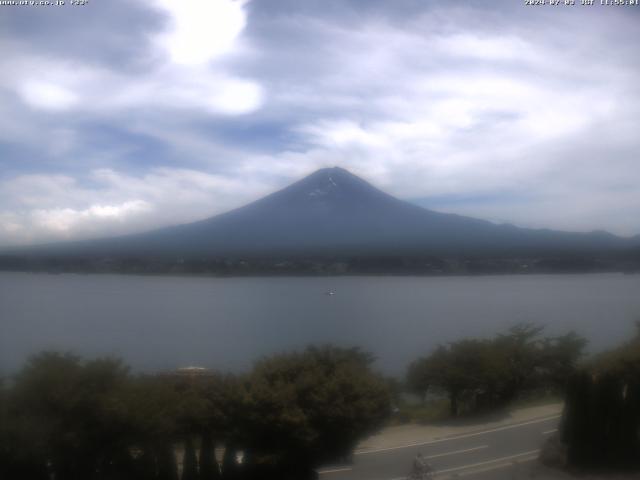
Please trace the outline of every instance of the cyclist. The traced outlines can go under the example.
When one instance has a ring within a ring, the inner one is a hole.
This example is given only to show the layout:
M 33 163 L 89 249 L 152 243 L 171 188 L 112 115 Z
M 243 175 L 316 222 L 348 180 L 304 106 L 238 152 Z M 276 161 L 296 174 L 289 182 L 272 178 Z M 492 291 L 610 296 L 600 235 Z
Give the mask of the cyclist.
M 418 452 L 413 462 L 412 472 L 409 478 L 422 479 L 430 478 L 432 470 L 430 466 L 426 461 L 424 457 L 421 452 Z

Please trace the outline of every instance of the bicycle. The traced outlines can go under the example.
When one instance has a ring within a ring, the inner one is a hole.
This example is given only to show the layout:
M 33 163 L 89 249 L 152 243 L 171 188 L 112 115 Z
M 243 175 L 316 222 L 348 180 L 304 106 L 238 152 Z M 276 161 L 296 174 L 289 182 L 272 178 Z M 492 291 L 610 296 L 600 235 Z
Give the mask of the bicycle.
M 430 465 L 426 465 L 425 471 L 419 472 L 411 472 L 406 478 L 406 480 L 431 480 L 435 478 L 435 473 L 433 469 Z

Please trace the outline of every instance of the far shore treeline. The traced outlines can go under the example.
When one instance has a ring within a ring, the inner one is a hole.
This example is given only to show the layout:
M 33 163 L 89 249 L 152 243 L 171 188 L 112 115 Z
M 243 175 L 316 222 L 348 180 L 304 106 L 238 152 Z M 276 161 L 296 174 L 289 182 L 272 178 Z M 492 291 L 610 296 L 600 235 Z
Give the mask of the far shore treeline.
M 410 365 L 404 382 L 384 378 L 372 369 L 374 357 L 358 349 L 314 345 L 302 351 L 278 354 L 261 359 L 247 374 L 233 375 L 191 367 L 153 375 L 133 375 L 122 361 L 114 358 L 84 359 L 68 353 L 44 352 L 30 358 L 19 373 L 0 384 L 0 478 L 28 480 L 191 480 L 279 478 L 285 480 L 318 478 L 317 469 L 323 464 L 348 461 L 358 442 L 390 422 L 402 420 L 408 391 L 418 395 L 416 405 L 447 401 L 449 418 L 503 409 L 519 400 L 568 397 L 557 441 L 564 459 L 561 465 L 582 468 L 637 467 L 640 452 L 640 325 L 636 338 L 621 347 L 589 360 L 583 358 L 586 341 L 573 331 L 559 336 L 546 336 L 542 327 L 522 323 L 490 339 L 464 339 L 439 347 Z
M 527 255 L 503 251 L 478 255 L 434 255 L 422 254 L 382 255 L 378 254 L 364 255 L 327 254 L 319 256 L 274 254 L 267 256 L 226 256 L 222 257 L 200 256 L 193 257 L 141 255 L 133 256 L 75 255 L 55 256 L 39 254 L 0 253 L 0 271 L 13 272 L 80 273 L 88 274 L 111 273 L 145 275 L 259 276 L 374 275 L 421 275 L 436 276 L 459 275 L 526 274 L 584 273 L 622 272 L 631 274 L 640 272 L 640 249 L 619 252 L 579 254 L 563 252 L 542 252 L 538 255 Z

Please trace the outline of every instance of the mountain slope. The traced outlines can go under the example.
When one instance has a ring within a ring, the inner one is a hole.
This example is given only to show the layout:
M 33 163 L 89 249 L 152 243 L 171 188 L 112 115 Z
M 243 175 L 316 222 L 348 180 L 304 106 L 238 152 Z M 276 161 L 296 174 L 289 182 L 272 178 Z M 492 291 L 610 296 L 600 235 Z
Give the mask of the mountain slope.
M 141 234 L 100 240 L 62 244 L 39 249 L 41 253 L 71 253 L 83 255 L 142 256 L 148 255 L 199 256 L 326 255 L 366 254 L 371 255 L 424 254 L 539 254 L 607 251 L 629 247 L 635 242 L 603 232 L 579 233 L 524 229 L 456 215 L 435 212 L 394 198 L 347 171 L 338 167 L 319 170 L 294 184 L 243 207 L 199 222 L 176 226 Z

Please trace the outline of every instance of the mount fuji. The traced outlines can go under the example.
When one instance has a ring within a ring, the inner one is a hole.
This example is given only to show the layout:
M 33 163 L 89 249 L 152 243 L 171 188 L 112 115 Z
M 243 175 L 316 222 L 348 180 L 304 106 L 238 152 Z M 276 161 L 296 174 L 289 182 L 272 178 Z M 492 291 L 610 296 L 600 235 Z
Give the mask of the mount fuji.
M 29 248 L 32 253 L 48 255 L 121 256 L 133 257 L 166 256 L 222 258 L 227 257 L 377 255 L 542 255 L 572 253 L 588 254 L 620 250 L 640 245 L 640 237 L 624 238 L 604 232 L 577 233 L 538 229 L 519 228 L 508 224 L 497 224 L 473 218 L 433 211 L 395 198 L 342 168 L 334 167 L 319 170 L 281 190 L 240 208 L 200 221 L 137 234 L 105 239 L 63 243 Z

